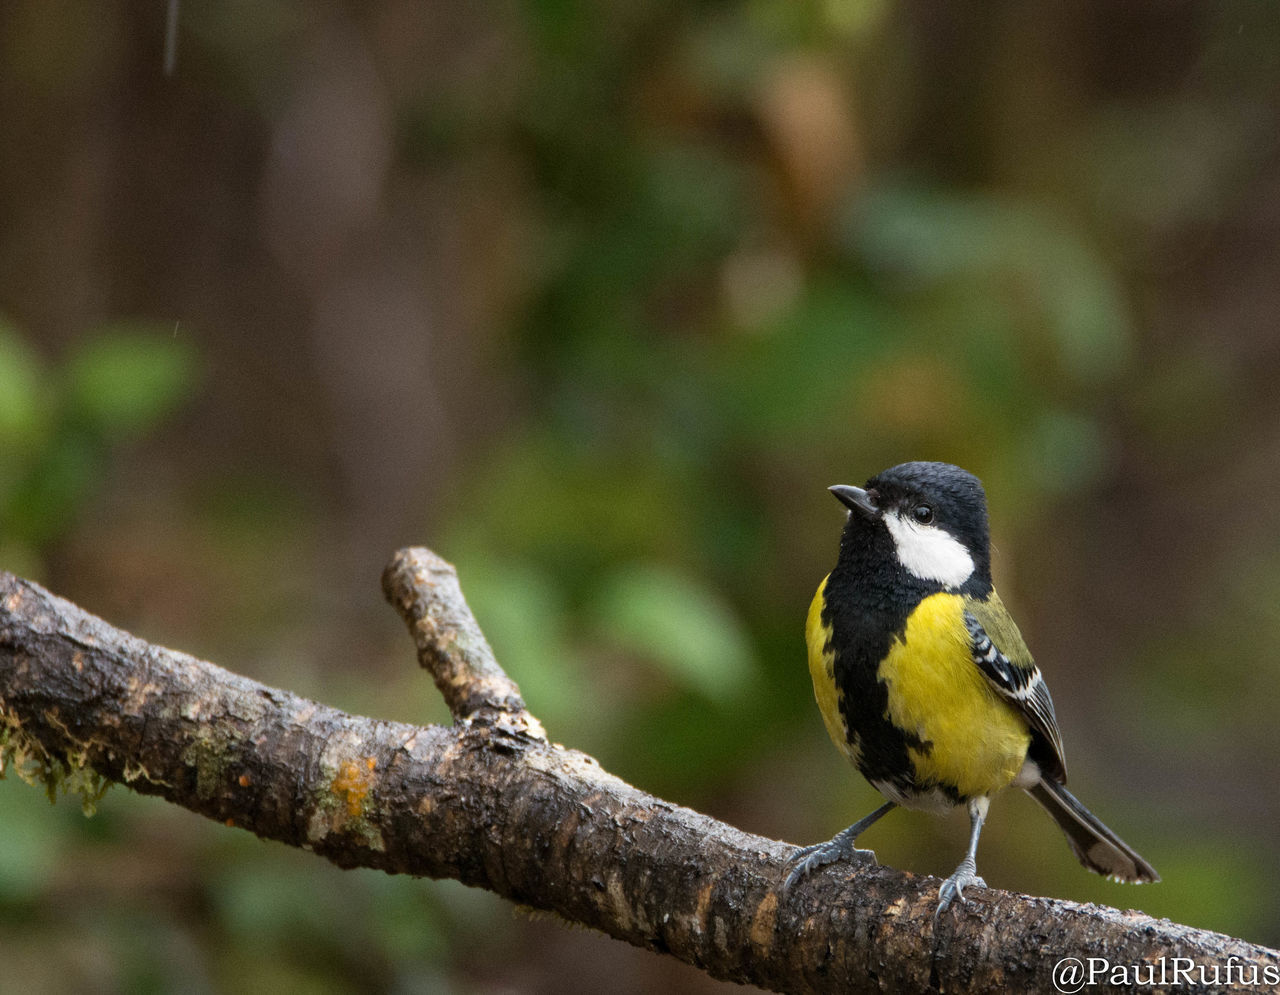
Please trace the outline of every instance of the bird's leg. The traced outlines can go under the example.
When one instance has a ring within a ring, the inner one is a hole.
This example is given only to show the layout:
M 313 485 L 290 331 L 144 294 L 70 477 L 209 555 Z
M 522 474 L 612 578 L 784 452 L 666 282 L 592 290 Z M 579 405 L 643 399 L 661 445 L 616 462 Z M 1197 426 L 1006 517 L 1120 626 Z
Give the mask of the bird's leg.
M 942 885 L 939 892 L 940 902 L 935 914 L 935 918 L 957 898 L 964 904 L 963 888 L 971 884 L 986 888 L 986 882 L 976 874 L 976 851 L 980 834 L 989 808 L 989 798 L 984 795 L 970 799 L 967 806 L 971 824 L 971 833 L 968 849 L 964 858 L 953 874 Z
M 828 841 L 797 849 L 788 860 L 793 866 L 784 885 L 785 891 L 815 870 L 841 859 L 855 859 L 875 861 L 874 851 L 856 848 L 856 838 L 881 817 L 895 807 L 895 802 L 887 802 L 870 814 L 847 828 Z

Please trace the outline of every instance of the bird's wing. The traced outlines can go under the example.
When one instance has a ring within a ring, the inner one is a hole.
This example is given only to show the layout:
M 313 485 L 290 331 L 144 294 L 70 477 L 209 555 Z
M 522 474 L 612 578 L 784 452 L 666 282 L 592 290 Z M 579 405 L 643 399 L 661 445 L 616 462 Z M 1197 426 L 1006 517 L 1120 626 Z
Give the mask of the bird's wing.
M 1066 782 L 1066 769 L 1064 751 L 1049 689 L 1015 625 L 993 591 L 987 602 L 966 599 L 965 621 L 969 632 L 972 658 L 995 691 L 1021 713 L 1048 750 L 1033 750 L 1033 758 L 1039 762 L 1044 776 L 1059 782 Z

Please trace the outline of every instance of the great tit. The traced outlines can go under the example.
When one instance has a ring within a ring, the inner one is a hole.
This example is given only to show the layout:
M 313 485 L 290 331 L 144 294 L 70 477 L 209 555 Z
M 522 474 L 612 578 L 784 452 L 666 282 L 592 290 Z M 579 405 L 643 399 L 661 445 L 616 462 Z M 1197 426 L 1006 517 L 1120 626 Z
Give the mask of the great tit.
M 992 795 L 1009 786 L 1025 789 L 1063 830 L 1076 857 L 1087 869 L 1122 882 L 1158 882 L 1155 869 L 1086 809 L 1065 789 L 1066 771 L 1063 748 L 1048 687 L 991 581 L 987 503 L 980 480 L 957 466 L 934 462 L 909 462 L 881 472 L 861 487 L 838 485 L 829 489 L 849 510 L 835 567 L 819 586 L 807 616 L 806 641 L 815 696 L 831 739 L 888 802 L 827 842 L 800 848 L 793 854 L 787 888 L 816 869 L 840 859 L 874 859 L 873 852 L 856 848 L 856 837 L 896 805 L 938 811 L 965 805 L 971 826 L 967 853 L 953 874 L 940 886 L 939 914 L 970 886 L 987 887 L 976 871 L 976 849 Z

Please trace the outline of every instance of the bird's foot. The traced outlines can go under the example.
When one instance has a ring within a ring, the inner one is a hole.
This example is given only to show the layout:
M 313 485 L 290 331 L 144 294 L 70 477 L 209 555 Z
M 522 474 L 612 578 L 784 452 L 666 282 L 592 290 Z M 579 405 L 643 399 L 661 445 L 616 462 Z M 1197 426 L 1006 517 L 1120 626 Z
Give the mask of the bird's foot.
M 827 841 L 797 849 L 790 857 L 788 862 L 793 865 L 784 884 L 784 892 L 818 869 L 840 860 L 849 860 L 857 863 L 874 865 L 877 861 L 874 852 L 869 849 L 858 849 L 855 844 L 856 837 L 850 837 L 844 832 Z
M 941 885 L 939 893 L 939 905 L 935 912 L 935 919 L 957 899 L 962 906 L 965 902 L 963 890 L 966 886 L 974 885 L 981 888 L 987 888 L 985 881 L 977 875 L 975 863 L 967 857 L 951 876 Z

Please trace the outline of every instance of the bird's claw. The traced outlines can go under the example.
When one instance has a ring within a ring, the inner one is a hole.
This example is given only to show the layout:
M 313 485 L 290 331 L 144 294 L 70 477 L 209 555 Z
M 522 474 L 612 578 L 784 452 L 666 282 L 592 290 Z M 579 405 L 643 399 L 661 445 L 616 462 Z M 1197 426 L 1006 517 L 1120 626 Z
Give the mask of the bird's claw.
M 784 883 L 784 891 L 788 890 L 813 872 L 829 864 L 842 860 L 846 860 L 866 865 L 873 865 L 877 863 L 874 851 L 867 849 L 860 849 L 838 836 L 831 840 L 797 849 L 787 860 L 793 866 Z
M 972 885 L 982 888 L 987 888 L 986 882 L 971 869 L 967 869 L 962 866 L 941 885 L 939 892 L 939 904 L 935 912 L 934 920 L 957 899 L 962 906 L 966 901 L 963 891 L 964 887 Z

